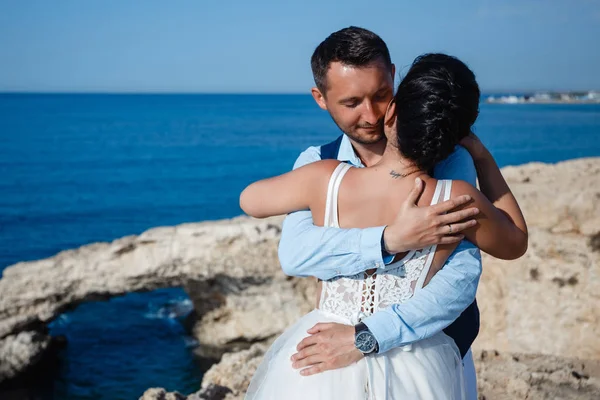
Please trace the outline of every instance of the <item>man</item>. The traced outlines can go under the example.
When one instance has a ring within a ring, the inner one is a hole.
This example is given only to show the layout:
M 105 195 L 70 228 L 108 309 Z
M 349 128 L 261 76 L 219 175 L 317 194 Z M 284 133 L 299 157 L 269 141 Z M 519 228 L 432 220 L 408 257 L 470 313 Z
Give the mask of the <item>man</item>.
M 427 286 L 406 303 L 389 307 L 366 318 L 356 327 L 339 324 L 319 324 L 308 331 L 310 335 L 298 345 L 298 353 L 292 356 L 293 367 L 301 370 L 302 375 L 309 375 L 346 366 L 365 356 L 355 345 L 355 334 L 364 333 L 374 338 L 377 344 L 375 351 L 379 353 L 423 339 L 443 330 L 454 339 L 462 353 L 468 397 L 477 399 L 475 372 L 470 347 L 479 330 L 479 315 L 475 301 L 475 295 L 481 271 L 481 259 L 478 249 L 469 242 L 462 242 Z M 383 119 L 388 105 L 393 97 L 395 68 L 386 45 L 377 35 L 365 29 L 350 27 L 334 33 L 318 46 L 312 57 L 311 63 L 316 85 L 311 92 L 318 105 L 329 113 L 344 135 L 327 146 L 308 148 L 296 161 L 294 169 L 324 158 L 335 158 L 360 166 L 369 166 L 380 160 L 386 144 L 383 128 Z M 456 198 L 435 206 L 418 208 L 414 206 L 423 186 L 417 183 L 392 226 L 361 229 L 343 229 L 315 227 L 309 210 L 290 214 L 284 222 L 279 254 L 284 273 L 296 276 L 314 276 L 320 279 L 330 279 L 336 276 L 348 276 L 377 267 L 383 273 L 395 254 L 436 244 L 456 243 L 463 239 L 461 231 L 472 225 L 473 221 L 467 220 L 478 212 L 472 208 L 457 212 L 446 213 L 468 202 L 469 198 Z M 464 148 L 457 148 L 449 158 L 437 166 L 433 172 L 437 179 L 459 179 L 475 184 L 476 174 L 472 159 Z

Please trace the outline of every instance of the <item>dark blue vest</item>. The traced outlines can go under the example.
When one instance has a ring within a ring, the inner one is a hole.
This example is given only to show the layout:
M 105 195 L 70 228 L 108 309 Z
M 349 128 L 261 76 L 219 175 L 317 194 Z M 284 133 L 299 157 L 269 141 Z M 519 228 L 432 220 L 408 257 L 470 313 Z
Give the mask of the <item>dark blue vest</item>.
M 339 151 L 343 137 L 343 134 L 336 139 L 332 142 L 321 146 L 321 160 L 330 159 L 338 159 Z
M 474 341 L 478 334 L 480 326 L 480 316 L 476 300 L 471 305 L 467 307 L 459 317 L 449 326 L 443 331 L 454 340 L 462 355 L 464 357 Z M 321 159 L 338 159 L 340 146 L 344 135 L 342 135 L 332 142 L 325 145 L 321 146 Z

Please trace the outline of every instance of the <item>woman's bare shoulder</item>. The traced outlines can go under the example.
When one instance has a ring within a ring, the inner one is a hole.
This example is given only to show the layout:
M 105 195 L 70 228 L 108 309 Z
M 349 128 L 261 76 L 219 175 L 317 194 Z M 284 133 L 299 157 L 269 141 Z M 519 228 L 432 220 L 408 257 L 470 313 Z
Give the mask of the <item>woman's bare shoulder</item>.
M 468 195 L 475 196 L 481 195 L 480 194 L 479 190 L 466 181 L 460 180 L 452 180 L 452 196 Z
M 424 186 L 420 198 L 419 196 L 418 205 L 421 206 L 429 206 L 434 195 L 437 185 L 438 180 L 426 174 L 424 174 L 414 179 L 420 179 L 423 183 Z
M 335 168 L 342 162 L 337 160 L 328 159 L 326 160 L 319 160 L 305 165 L 295 169 L 294 171 L 301 171 L 302 174 L 321 174 L 332 173 Z
M 332 172 L 336 167 L 342 163 L 341 161 L 332 159 L 328 159 L 326 160 L 321 160 L 314 163 L 316 168 L 320 170 L 320 172 L 326 172 L 328 171 Z

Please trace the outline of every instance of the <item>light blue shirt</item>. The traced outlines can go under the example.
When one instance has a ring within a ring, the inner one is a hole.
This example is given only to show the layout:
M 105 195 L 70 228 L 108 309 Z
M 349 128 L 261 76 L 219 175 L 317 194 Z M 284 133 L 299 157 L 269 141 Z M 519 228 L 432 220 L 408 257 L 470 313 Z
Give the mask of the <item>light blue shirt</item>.
M 451 324 L 474 300 L 482 269 L 479 249 L 468 241 L 462 241 L 448 259 L 443 267 L 422 290 L 417 291 L 413 297 L 401 304 L 392 305 L 362 320 L 378 340 L 380 353 L 427 338 L 441 331 Z M 301 211 L 290 214 L 284 221 L 279 249 L 279 257 L 284 272 L 291 276 L 312 276 L 325 280 L 338 276 L 349 276 L 372 268 L 385 269 L 386 265 L 382 257 L 381 244 L 384 226 L 362 229 L 343 229 L 315 226 L 310 211 Z M 464 148 L 458 146 L 448 158 L 437 165 L 434 171 L 434 178 L 463 180 L 476 186 L 476 171 L 470 155 Z M 347 161 L 356 166 L 363 166 L 345 134 L 338 155 L 339 161 Z M 294 169 L 321 159 L 320 147 L 310 147 L 297 158 Z

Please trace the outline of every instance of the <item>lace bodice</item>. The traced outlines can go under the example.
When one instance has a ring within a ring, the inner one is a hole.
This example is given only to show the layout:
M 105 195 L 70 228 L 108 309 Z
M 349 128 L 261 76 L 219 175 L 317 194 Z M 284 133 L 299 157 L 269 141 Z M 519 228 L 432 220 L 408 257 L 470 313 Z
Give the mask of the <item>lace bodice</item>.
M 399 304 L 411 298 L 416 290 L 421 289 L 430 267 L 437 246 L 433 245 L 424 249 L 410 252 L 402 259 L 372 273 L 365 272 L 351 276 L 334 278 L 322 282 L 322 289 L 319 306 L 320 309 L 344 317 L 354 324 L 377 311 L 393 304 Z M 352 166 L 342 162 L 334 171 L 329 183 L 326 204 L 324 226 L 339 227 L 338 212 L 338 195 L 341 182 L 345 174 Z M 445 199 L 449 198 L 451 187 L 451 181 L 443 181 L 439 180 L 431 204 L 436 204 L 441 198 Z

